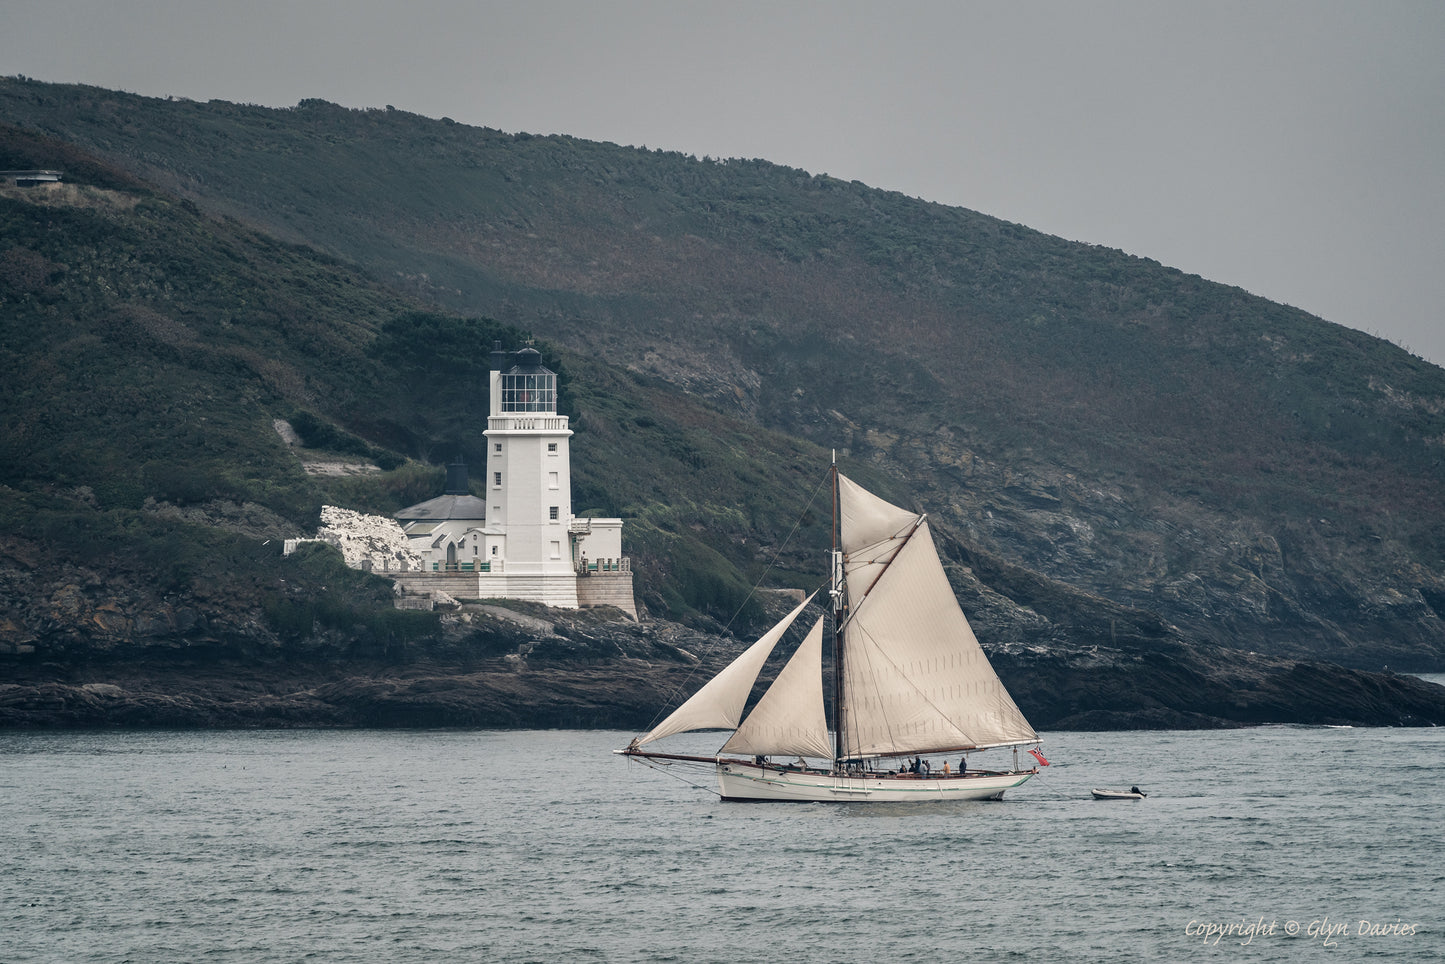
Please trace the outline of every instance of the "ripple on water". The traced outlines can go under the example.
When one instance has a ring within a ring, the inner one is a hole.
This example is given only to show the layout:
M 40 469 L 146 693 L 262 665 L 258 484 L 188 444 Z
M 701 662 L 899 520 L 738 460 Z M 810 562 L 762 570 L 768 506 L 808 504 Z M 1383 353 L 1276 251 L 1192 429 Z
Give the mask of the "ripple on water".
M 844 933 L 843 945 L 805 945 L 798 958 L 915 960 L 1180 959 L 1198 950 L 1183 930 L 1192 919 L 1236 920 L 1255 916 L 1417 919 L 1438 936 L 1442 854 L 1439 732 L 1280 728 L 1259 731 L 1049 735 L 1050 758 L 1060 763 L 1000 803 L 860 806 L 730 805 L 610 755 L 631 735 L 587 733 L 346 733 L 0 734 L 0 894 L 10 955 L 40 960 L 431 961 L 436 959 L 726 961 L 738 960 L 740 935 Z M 1348 958 L 1413 960 L 1433 952 L 1417 939 L 1341 945 Z M 1151 791 L 1147 800 L 1123 804 L 1092 801 L 1090 787 L 1134 784 Z M 1255 943 L 1250 960 L 1290 960 L 1302 943 Z M 562 760 L 585 780 L 540 779 L 539 761 Z M 1329 776 L 1345 762 L 1369 794 L 1345 793 Z

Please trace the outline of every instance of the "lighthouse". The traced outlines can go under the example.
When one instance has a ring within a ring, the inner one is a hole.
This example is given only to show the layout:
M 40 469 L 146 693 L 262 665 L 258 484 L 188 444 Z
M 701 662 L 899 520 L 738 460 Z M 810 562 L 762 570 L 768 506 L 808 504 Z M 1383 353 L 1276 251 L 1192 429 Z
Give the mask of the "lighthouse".
M 577 608 L 576 582 L 577 564 L 573 557 L 570 463 L 568 416 L 556 413 L 557 375 L 542 366 L 539 352 L 529 347 L 510 354 L 497 347 L 491 352 L 490 407 L 487 424 L 486 510 L 490 562 L 502 561 L 511 596 L 527 598 L 561 608 Z
M 458 600 L 521 599 L 559 608 L 614 606 L 637 619 L 630 560 L 621 554 L 621 518 L 575 517 L 572 510 L 569 418 L 557 412 L 557 375 L 542 365 L 540 353 L 530 347 L 507 353 L 498 343 L 491 353 L 488 414 L 485 431 L 486 467 L 479 497 L 474 496 L 465 465 L 449 466 L 446 494 L 395 513 L 412 551 L 422 559 L 421 572 L 401 572 L 396 579 L 409 592 L 443 591 Z
M 557 375 L 542 365 L 540 353 L 530 347 L 509 353 L 496 344 L 491 355 L 483 497 L 474 496 L 466 464 L 460 458 L 448 467 L 443 495 L 398 511 L 390 521 L 328 506 L 334 517 L 314 539 L 287 539 L 283 551 L 289 555 L 302 541 L 326 541 L 362 556 L 350 564 L 373 572 L 378 564 L 395 580 L 398 608 L 431 608 L 439 597 L 452 606 L 492 599 L 518 599 L 569 609 L 613 606 L 637 620 L 630 559 L 621 554 L 621 518 L 575 517 L 572 511 L 568 417 L 557 413 Z

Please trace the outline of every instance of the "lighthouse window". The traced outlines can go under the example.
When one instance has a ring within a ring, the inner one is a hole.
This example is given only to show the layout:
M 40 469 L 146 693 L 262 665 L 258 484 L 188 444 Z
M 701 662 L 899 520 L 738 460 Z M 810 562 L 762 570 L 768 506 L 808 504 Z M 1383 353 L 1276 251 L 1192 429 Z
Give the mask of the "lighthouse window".
M 549 509 L 549 518 L 554 521 L 559 519 L 559 506 L 551 506 Z
M 558 451 L 557 442 L 549 442 L 547 445 L 547 450 L 549 454 L 554 454 Z
M 494 472 L 494 487 L 501 487 L 502 483 L 502 472 Z
M 502 443 L 496 442 L 494 445 L 494 453 L 502 453 Z
M 502 412 L 555 412 L 555 374 L 544 371 L 523 374 L 503 374 L 502 379 Z

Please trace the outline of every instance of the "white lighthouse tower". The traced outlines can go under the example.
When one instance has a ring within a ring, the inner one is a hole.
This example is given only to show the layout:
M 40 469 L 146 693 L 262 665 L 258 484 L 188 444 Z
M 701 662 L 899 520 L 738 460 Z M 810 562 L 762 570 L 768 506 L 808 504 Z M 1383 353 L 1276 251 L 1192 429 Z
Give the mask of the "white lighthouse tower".
M 558 608 L 577 608 L 576 570 L 569 531 L 572 522 L 568 417 L 556 412 L 557 375 L 542 366 L 539 352 L 528 347 L 511 355 L 497 348 L 491 354 L 490 409 L 485 436 L 487 440 L 486 500 L 490 559 L 506 572 L 507 595 L 542 602 Z
M 473 497 L 464 464 L 449 466 L 446 494 L 395 513 L 414 555 L 421 559 L 421 571 L 398 573 L 397 582 L 413 593 L 441 590 L 460 600 L 499 598 L 529 600 L 557 608 L 614 606 L 637 618 L 630 560 L 621 554 L 621 518 L 574 517 L 572 510 L 569 445 L 572 434 L 567 416 L 557 414 L 557 375 L 542 366 L 540 354 L 530 347 L 510 354 L 497 345 L 491 353 L 489 412 L 485 432 L 487 455 L 482 498 Z

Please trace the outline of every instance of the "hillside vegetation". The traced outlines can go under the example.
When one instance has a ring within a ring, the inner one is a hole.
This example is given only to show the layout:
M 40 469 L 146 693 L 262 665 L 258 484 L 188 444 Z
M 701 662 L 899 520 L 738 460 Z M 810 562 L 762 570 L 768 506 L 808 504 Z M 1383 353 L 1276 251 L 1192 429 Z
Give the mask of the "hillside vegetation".
M 459 456 L 483 464 L 487 353 L 495 340 L 521 345 L 529 333 L 494 322 L 429 312 L 330 258 L 203 214 L 195 207 L 46 139 L 0 130 L 0 167 L 66 167 L 70 181 L 57 188 L 0 187 L 0 376 L 7 392 L 0 460 L 0 551 L 7 561 L 0 630 L 7 644 L 40 644 L 52 652 L 130 637 L 142 621 L 163 641 L 175 634 L 266 649 L 310 636 L 316 624 L 344 636 L 360 625 L 384 643 L 436 631 L 434 617 L 391 611 L 389 583 L 342 570 L 326 553 L 280 559 L 283 538 L 313 531 L 325 501 L 383 514 L 436 495 L 443 473 L 431 464 Z M 747 593 L 761 567 L 744 534 L 773 535 L 801 515 L 807 492 L 791 483 L 800 472 L 820 478 L 822 454 L 783 436 L 730 420 L 678 393 L 587 359 L 573 361 L 545 346 L 548 363 L 578 388 L 562 395 L 576 422 L 578 510 L 630 516 L 641 594 L 657 614 L 719 626 L 743 608 L 743 629 L 762 614 Z M 307 474 L 302 457 L 371 463 L 384 471 L 333 478 Z M 708 461 L 710 481 L 675 503 L 665 497 Z M 289 420 L 309 449 L 291 450 L 273 426 Z M 697 534 L 706 529 L 722 537 L 710 547 Z
M 289 109 L 154 99 L 95 89 L 0 79 L 5 167 L 64 167 L 69 186 L 48 196 L 5 191 L 0 276 L 6 331 L 3 377 L 15 387 L 4 439 L 8 529 L 41 554 L 57 542 L 90 561 L 84 537 L 36 519 L 85 519 L 114 554 L 162 520 L 187 543 L 186 516 L 154 507 L 259 506 L 279 519 L 265 531 L 310 524 L 324 499 L 382 512 L 423 496 L 437 464 L 459 452 L 478 465 L 489 341 L 537 337 L 572 391 L 577 509 L 623 515 L 648 610 L 713 625 L 729 621 L 803 512 L 830 449 L 888 497 L 929 510 L 950 549 L 957 587 L 1000 637 L 1024 646 L 1111 641 L 1134 631 L 1363 667 L 1436 668 L 1445 663 L 1445 372 L 1379 339 L 1137 257 L 1062 240 L 971 212 L 755 160 L 712 160 L 556 137 L 511 134 L 388 110 L 355 111 L 312 100 Z M 276 417 L 311 425 L 316 443 L 372 460 L 388 471 L 329 483 L 307 475 L 270 427 Z M 814 513 L 768 578 L 776 584 L 815 582 L 825 523 Z M 259 594 L 285 565 L 240 540 L 223 572 L 251 571 Z M 217 574 L 198 561 L 175 576 L 180 587 Z

